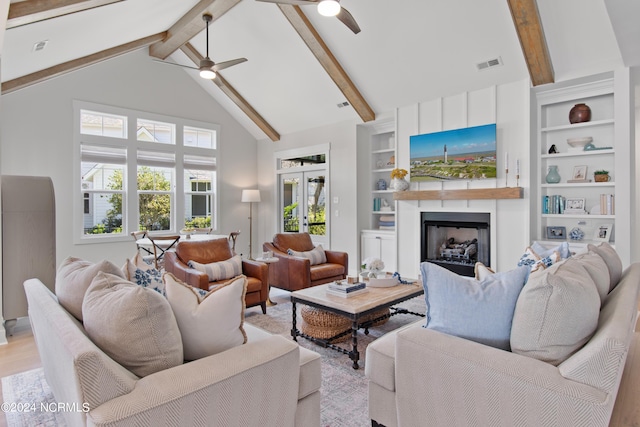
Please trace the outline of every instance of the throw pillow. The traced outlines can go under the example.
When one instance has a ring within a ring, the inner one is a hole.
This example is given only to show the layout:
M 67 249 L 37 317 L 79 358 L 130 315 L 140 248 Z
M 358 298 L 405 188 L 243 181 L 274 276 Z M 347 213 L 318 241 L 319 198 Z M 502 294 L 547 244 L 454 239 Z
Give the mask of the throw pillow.
M 474 271 L 475 279 L 481 281 L 485 279 L 489 276 L 496 273 L 494 271 L 480 262 L 476 262 L 475 266 L 474 267 Z
M 136 375 L 142 377 L 183 363 L 183 347 L 179 329 L 171 307 L 165 298 L 157 292 L 134 284 L 119 276 L 99 272 L 88 288 L 82 307 L 85 331 L 94 343 L 113 359 Z
M 127 259 L 122 269 L 126 279 L 140 286 L 150 288 L 164 296 L 165 296 L 164 284 L 161 273 L 158 269 L 156 269 L 153 260 L 146 261 L 138 252 L 133 259 L 134 260 Z
M 583 346 L 590 338 L 595 331 L 598 323 L 599 313 L 601 303 L 596 286 L 584 266 L 577 260 L 570 258 L 564 262 L 554 265 L 540 274 L 532 275 L 517 301 L 511 333 L 511 347 L 513 352 L 538 359 L 557 366 Z
M 509 343 L 513 313 L 519 293 L 526 282 L 531 270 L 526 265 L 507 272 L 493 274 L 481 281 L 458 275 L 433 263 L 423 262 L 421 268 L 427 311 L 427 322 L 425 327 L 509 351 Z
M 534 241 L 531 246 L 531 249 L 542 258 L 548 257 L 554 253 L 552 252 L 559 252 L 562 259 L 570 258 L 571 254 L 569 244 L 568 242 L 562 242 L 557 246 L 549 249 L 538 242 Z
M 124 279 L 124 276 L 120 268 L 108 261 L 104 260 L 98 263 L 87 261 L 73 257 L 67 257 L 61 264 L 56 273 L 55 290 L 59 303 L 78 320 L 83 321 L 82 306 L 85 294 L 95 276 L 100 272 L 103 272 L 116 275 Z
M 609 272 L 605 262 L 599 255 L 592 251 L 582 253 L 571 258 L 578 261 L 587 271 L 594 282 L 602 303 L 609 292 L 610 282 Z
M 290 249 L 287 250 L 287 253 L 292 256 L 307 258 L 310 260 L 310 265 L 314 265 L 323 264 L 327 262 L 326 255 L 322 246 L 323 245 L 318 245 L 313 249 L 309 251 L 305 251 L 301 252 Z
M 167 298 L 176 317 L 178 326 L 181 333 L 185 360 L 195 360 L 215 354 L 245 343 L 247 339 L 243 326 L 244 319 L 246 284 L 246 277 L 242 275 L 219 286 L 201 297 L 196 289 L 182 282 L 170 273 L 164 273 L 163 278 L 166 284 Z
M 208 275 L 210 282 L 234 278 L 242 274 L 242 259 L 240 255 L 236 255 L 229 259 L 224 261 L 203 264 L 190 260 L 188 262 L 188 266 L 204 273 Z
M 588 243 L 587 249 L 596 253 L 605 261 L 610 275 L 610 283 L 609 292 L 615 288 L 622 276 L 623 269 L 621 259 L 613 247 L 608 242 L 603 242 L 597 246 Z
M 520 266 L 529 266 L 532 273 L 537 271 L 542 270 L 558 262 L 561 258 L 560 253 L 556 251 L 552 252 L 549 256 L 543 258 L 538 255 L 533 251 L 531 247 L 527 247 L 524 254 L 521 257 L 517 265 Z

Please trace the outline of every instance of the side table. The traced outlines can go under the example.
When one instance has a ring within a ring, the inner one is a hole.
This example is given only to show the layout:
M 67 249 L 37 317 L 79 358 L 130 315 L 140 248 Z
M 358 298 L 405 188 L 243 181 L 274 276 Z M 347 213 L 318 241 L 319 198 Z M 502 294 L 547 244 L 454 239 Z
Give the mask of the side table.
M 269 270 L 271 264 L 279 261 L 279 258 L 275 257 L 259 257 L 254 260 L 260 262 L 266 263 Z M 271 302 L 270 295 L 268 295 L 267 302 L 267 306 L 272 306 L 277 305 L 277 303 L 272 301 Z M 270 272 L 268 272 L 269 290 L 269 294 L 271 289 L 270 280 Z

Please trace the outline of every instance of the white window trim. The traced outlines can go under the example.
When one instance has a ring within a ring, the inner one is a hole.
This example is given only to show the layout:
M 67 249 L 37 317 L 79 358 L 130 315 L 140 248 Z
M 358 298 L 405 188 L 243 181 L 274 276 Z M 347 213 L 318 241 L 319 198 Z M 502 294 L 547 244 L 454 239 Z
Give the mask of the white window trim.
M 124 184 L 126 198 L 122 203 L 126 207 L 126 214 L 123 218 L 123 233 L 119 235 L 86 235 L 83 231 L 83 193 L 87 191 L 81 188 L 81 143 L 121 147 L 126 146 L 127 152 L 126 177 L 137 177 L 137 165 L 136 158 L 138 149 L 159 151 L 174 152 L 176 158 L 173 194 L 175 198 L 172 210 L 172 229 L 165 232 L 176 232 L 184 226 L 185 192 L 182 183 L 184 175 L 183 159 L 185 155 L 215 156 L 217 166 L 221 164 L 219 144 L 220 144 L 220 125 L 153 113 L 74 100 L 73 105 L 73 131 L 74 139 L 73 162 L 73 236 L 74 244 L 87 244 L 126 241 L 131 239 L 130 232 L 136 231 L 138 222 L 138 193 L 135 183 L 130 184 L 126 178 Z M 128 126 L 126 139 L 80 134 L 80 110 L 89 110 L 102 113 L 118 115 L 127 117 Z M 137 118 L 175 124 L 176 128 L 175 134 L 176 144 L 153 143 L 137 140 Z M 185 126 L 210 130 L 216 133 L 215 148 L 185 147 L 183 143 L 183 130 Z M 215 232 L 219 229 L 220 193 L 220 177 L 216 176 L 211 195 L 213 199 L 211 226 Z M 219 175 L 219 167 L 215 172 Z

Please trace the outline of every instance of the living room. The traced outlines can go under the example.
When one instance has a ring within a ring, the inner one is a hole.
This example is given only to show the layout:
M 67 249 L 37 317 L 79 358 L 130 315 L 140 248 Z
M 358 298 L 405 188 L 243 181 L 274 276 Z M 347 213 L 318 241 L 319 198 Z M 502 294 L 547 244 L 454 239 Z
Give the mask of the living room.
M 237 107 L 218 102 L 204 89 L 204 84 L 174 67 L 154 63 L 144 48 L 0 97 L 2 128 L 0 135 L 0 172 L 5 175 L 50 176 L 56 192 L 56 266 L 70 254 L 96 261 L 107 258 L 119 266 L 134 253 L 133 240 L 106 244 L 77 244 L 74 238 L 74 188 L 73 101 L 80 100 L 217 124 L 221 127 L 219 155 L 219 193 L 220 207 L 217 229 L 221 234 L 234 230 L 243 230 L 238 242 L 239 252 L 248 253 L 249 241 L 248 205 L 241 202 L 242 189 L 260 188 L 262 201 L 253 207 L 253 256 L 277 231 L 278 184 L 274 160 L 283 153 L 328 148 L 330 165 L 328 178 L 330 223 L 329 248 L 345 251 L 350 255 L 349 273 L 356 274 L 360 264 L 360 231 L 369 227 L 365 219 L 370 206 L 359 203 L 369 172 L 358 168 L 358 161 L 364 153 L 360 133 L 377 123 L 393 122 L 396 134 L 398 167 L 409 168 L 409 137 L 420 133 L 491 123 L 498 125 L 498 153 L 509 152 L 509 175 L 505 178 L 503 157 L 499 156 L 499 178 L 492 185 L 496 187 L 516 186 L 515 163 L 518 159 L 522 168 L 518 186 L 525 188 L 523 198 L 513 200 L 437 202 L 435 209 L 489 211 L 492 215 L 493 244 L 492 267 L 499 271 L 513 267 L 533 239 L 530 225 L 536 204 L 529 190 L 532 186 L 532 159 L 531 84 L 522 59 L 520 77 L 475 87 L 460 83 L 457 90 L 403 102 L 379 112 L 373 124 L 353 117 L 296 129 L 282 134 L 279 141 L 273 142 L 253 126 L 237 118 Z M 419 272 L 418 214 L 433 202 L 398 202 L 397 217 L 397 269 L 403 276 L 416 277 Z M 625 68 L 621 56 L 616 53 L 613 60 L 594 64 L 584 70 L 558 66 L 557 82 Z M 630 243 L 624 264 L 640 260 L 638 244 Z M 637 187 L 631 186 L 630 212 L 637 212 Z M 617 179 L 633 181 L 638 162 L 637 157 L 631 161 L 631 176 Z M 640 241 L 640 232 L 632 227 L 628 232 L 630 242 Z M 631 67 L 631 85 L 635 82 L 638 67 Z M 269 118 L 268 105 L 262 114 Z M 423 189 L 414 183 L 412 189 Z M 374 89 L 362 88 L 365 93 Z

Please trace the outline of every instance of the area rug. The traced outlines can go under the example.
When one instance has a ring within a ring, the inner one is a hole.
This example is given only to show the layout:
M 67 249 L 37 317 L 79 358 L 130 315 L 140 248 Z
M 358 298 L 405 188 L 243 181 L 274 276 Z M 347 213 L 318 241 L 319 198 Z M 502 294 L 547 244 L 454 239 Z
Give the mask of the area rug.
M 360 353 L 360 369 L 354 370 L 348 356 L 334 350 L 321 347 L 302 338 L 298 338 L 299 345 L 319 353 L 322 357 L 321 422 L 322 427 L 361 427 L 370 426 L 367 402 L 367 380 L 364 375 L 366 345 L 388 332 L 418 319 L 414 315 L 401 314 L 392 317 L 383 325 L 371 328 L 368 335 L 361 333 L 358 338 L 358 349 Z M 55 400 L 40 368 L 2 378 L 3 402 L 11 404 L 29 404 L 40 408 L 41 403 L 47 407 L 54 407 Z M 246 321 L 272 333 L 290 337 L 292 321 L 291 302 L 281 302 L 275 306 L 269 307 L 265 316 L 260 310 L 247 310 Z M 51 411 L 4 411 L 9 427 L 29 427 L 36 426 L 59 427 L 66 426 L 62 413 Z M 419 313 L 425 313 L 424 297 L 417 297 L 400 305 L 410 310 Z M 350 340 L 339 345 L 350 350 Z

